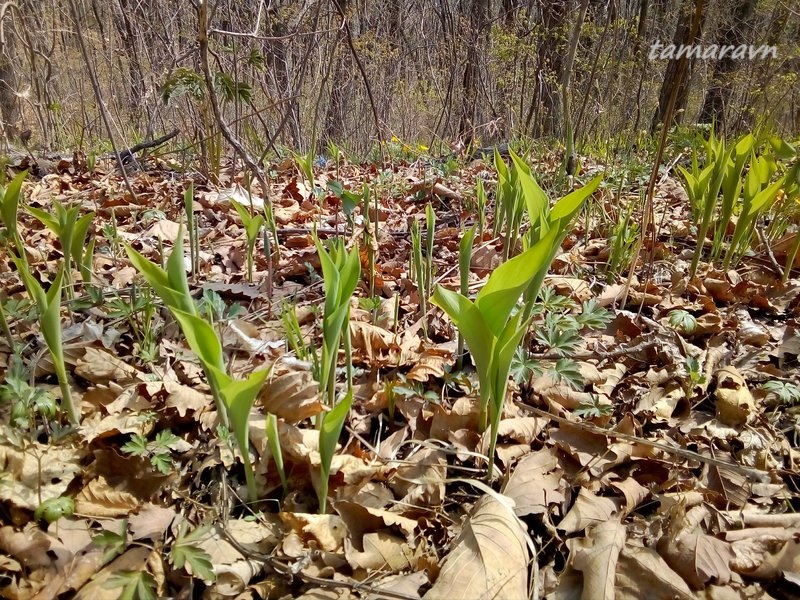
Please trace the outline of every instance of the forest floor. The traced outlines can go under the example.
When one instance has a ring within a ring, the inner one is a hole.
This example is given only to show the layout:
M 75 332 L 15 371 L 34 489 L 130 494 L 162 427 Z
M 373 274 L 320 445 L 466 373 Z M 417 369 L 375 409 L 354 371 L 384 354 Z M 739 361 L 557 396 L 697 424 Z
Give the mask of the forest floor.
M 247 245 L 242 221 L 229 199 L 250 203 L 239 174 L 212 185 L 195 178 L 194 210 L 199 232 L 199 265 L 189 285 L 215 323 L 233 375 L 272 366 L 249 420 L 259 502 L 248 503 L 241 458 L 220 420 L 201 368 L 173 319 L 143 282 L 123 249 L 126 243 L 157 264 L 166 258 L 185 218 L 183 196 L 191 177 L 160 161 L 130 176 L 134 199 L 113 165 L 63 162 L 55 173 L 23 184 L 23 204 L 52 212 L 54 200 L 94 213 L 94 286 L 105 291 L 100 303 L 79 286 L 62 313 L 63 350 L 82 421 L 77 428 L 60 427 L 47 408 L 61 395 L 32 304 L 5 249 L 0 266 L 4 308 L 14 339 L 0 341 L 0 596 L 11 599 L 280 598 L 787 598 L 800 596 L 800 526 L 797 461 L 800 280 L 780 281 L 781 249 L 756 250 L 728 271 L 703 261 L 695 278 L 687 277 L 697 235 L 681 181 L 672 174 L 659 178 L 653 200 L 658 235 L 646 238 L 628 288 L 625 284 L 641 220 L 624 218 L 647 182 L 611 170 L 574 223 L 546 279 L 531 332 L 516 357 L 499 431 L 494 478 L 487 483 L 488 436 L 479 432 L 477 378 L 472 368 L 454 369 L 457 331 L 441 310 L 429 305 L 424 320 L 412 271 L 410 223 L 419 219 L 424 235 L 427 205 L 435 211 L 434 282 L 458 290 L 459 237 L 476 220 L 475 185 L 482 178 L 491 199 L 497 175 L 489 160 L 463 161 L 452 168 L 422 159 L 385 168 L 347 163 L 316 165 L 312 186 L 291 158 L 273 166 L 269 182 L 280 247 L 271 266 L 258 240 L 252 282 L 246 281 Z M 287 313 L 296 316 L 305 351 L 321 348 L 324 284 L 312 232 L 315 225 L 322 239 L 338 236 L 360 244 L 361 278 L 350 311 L 354 397 L 331 467 L 328 512 L 318 515 L 320 459 L 316 418 L 325 408 L 307 356 L 287 342 Z M 58 237 L 21 208 L 18 227 L 35 277 L 46 285 L 63 255 Z M 469 289 L 476 293 L 501 261 L 503 238 L 493 236 L 490 213 L 483 237 L 474 241 Z M 378 218 L 373 302 L 369 300 L 370 269 L 361 208 L 346 216 L 339 186 L 356 194 L 369 185 L 372 223 Z M 265 413 L 275 414 L 287 481 L 284 489 L 268 441 Z M 545 156 L 531 167 L 551 178 L 557 159 Z M 577 188 L 604 167 L 592 164 L 573 186 Z

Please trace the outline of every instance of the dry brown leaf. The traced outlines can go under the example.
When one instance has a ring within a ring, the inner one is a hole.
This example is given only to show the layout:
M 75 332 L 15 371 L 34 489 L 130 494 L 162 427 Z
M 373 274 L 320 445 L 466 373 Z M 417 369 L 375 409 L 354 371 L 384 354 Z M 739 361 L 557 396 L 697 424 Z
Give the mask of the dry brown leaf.
M 267 412 L 274 414 L 288 423 L 294 424 L 319 414 L 323 411 L 324 405 L 320 400 L 317 382 L 313 380 L 311 373 L 306 371 L 291 371 L 272 379 L 263 386 L 258 396 L 258 400 Z
M 401 594 L 411 599 L 420 598 L 419 589 L 423 586 L 429 584 L 429 577 L 427 572 L 420 570 L 408 574 L 390 575 L 380 579 L 371 586 L 378 590 L 382 589 Z M 365 595 L 365 600 L 386 600 L 386 596 L 383 596 L 378 593 Z
M 398 336 L 381 327 L 362 321 L 350 320 L 349 326 L 353 349 L 369 364 L 378 364 L 382 366 L 390 366 L 390 349 L 397 348 L 396 340 Z M 393 355 L 398 356 L 399 354 L 396 350 Z
M 0 527 L 0 548 L 6 556 L 12 557 L 27 569 L 34 570 L 38 568 L 51 566 L 52 560 L 47 553 L 53 541 L 51 537 L 42 532 L 36 524 L 31 522 L 19 531 L 10 526 Z
M 645 597 L 654 600 L 692 600 L 696 598 L 684 580 L 652 549 L 627 545 L 621 552 L 616 572 L 615 596 L 616 600 L 639 600 Z
M 402 502 L 417 506 L 438 506 L 443 503 L 445 495 L 445 481 L 447 474 L 447 461 L 444 452 L 438 449 L 424 447 L 412 455 L 397 468 L 396 475 L 390 482 L 392 489 L 402 498 Z
M 348 543 L 345 544 L 345 555 L 352 568 L 397 573 L 414 568 L 414 553 L 408 541 L 398 536 L 392 535 L 386 532 L 366 533 L 362 539 L 362 550 L 358 550 Z
M 440 573 L 433 586 L 423 597 L 427 600 L 463 600 L 479 598 L 490 598 L 494 600 L 520 600 L 528 597 L 528 570 L 529 550 L 524 529 L 511 508 L 492 496 L 482 497 L 473 507 L 451 552 L 445 559 Z
M 281 512 L 280 516 L 287 530 L 294 532 L 306 544 L 313 544 L 317 548 L 329 552 L 338 552 L 342 550 L 347 530 L 342 519 L 337 515 L 323 515 L 300 513 L 293 513 Z
M 502 419 L 498 425 L 498 438 L 509 438 L 521 444 L 530 444 L 535 440 L 548 424 L 548 420 L 538 417 L 517 417 L 509 419 Z
M 144 571 L 151 553 L 155 551 L 145 547 L 134 546 L 130 548 L 104 568 L 87 584 L 81 588 L 75 596 L 75 600 L 117 600 L 120 595 L 121 588 L 106 587 L 106 583 L 113 575 L 123 571 Z
M 407 541 L 412 541 L 418 528 L 417 520 L 404 517 L 395 513 L 379 509 L 369 508 L 352 501 L 334 501 L 333 506 L 339 514 L 346 526 L 350 535 L 350 540 L 358 551 L 362 549 L 361 540 L 365 534 L 384 530 L 399 534 Z
M 105 350 L 86 346 L 83 350 L 83 356 L 78 359 L 75 368 L 76 374 L 95 384 L 107 384 L 111 381 L 121 386 L 134 381 L 140 376 L 140 371 Z
M 154 224 L 142 235 L 146 237 L 172 241 L 177 239 L 178 233 L 180 228 L 180 224 L 176 222 L 164 219 L 161 219 Z
M 610 482 L 610 486 L 622 492 L 625 497 L 625 510 L 626 514 L 630 513 L 650 495 L 651 491 L 646 487 L 642 485 L 632 477 L 628 477 L 621 481 Z
M 75 497 L 75 512 L 86 516 L 101 517 L 111 517 L 126 516 L 138 508 L 140 504 L 139 500 L 132 494 L 109 484 L 105 477 L 99 476 L 88 483 Z
M 148 539 L 155 541 L 161 540 L 163 536 L 176 516 L 176 511 L 172 508 L 159 506 L 151 503 L 147 503 L 135 514 L 130 516 L 129 521 L 129 526 L 131 534 L 133 540 Z
M 142 419 L 139 413 L 126 412 L 125 414 L 110 414 L 102 419 L 98 413 L 84 419 L 79 428 L 79 432 L 85 441 L 89 443 L 97 439 L 125 434 L 136 434 L 146 436 L 154 430 L 154 423 L 149 420 Z
M 800 534 L 797 529 L 787 529 L 775 527 L 762 527 L 726 532 L 725 539 L 730 542 L 735 557 L 729 562 L 732 570 L 745 576 L 765 580 L 771 580 L 782 572 L 800 572 Z
M 207 394 L 202 393 L 191 387 L 170 381 L 164 381 L 160 383 L 166 396 L 166 406 L 175 408 L 180 416 L 185 416 L 189 410 L 193 411 L 195 414 L 206 411 L 211 410 L 214 406 L 212 398 Z M 156 382 L 155 386 L 160 385 Z
M 509 478 L 503 488 L 503 494 L 512 499 L 515 504 L 514 512 L 519 516 L 546 513 L 552 505 L 561 505 L 565 500 L 564 492 L 565 487 L 562 481 L 563 470 L 560 465 L 557 457 L 551 449 L 546 448 L 530 454 L 521 459 L 513 469 Z
M 686 511 L 678 504 L 670 513 L 669 529 L 658 542 L 658 551 L 670 566 L 684 578 L 690 586 L 700 589 L 712 581 L 718 584 L 729 583 L 731 576 L 730 562 L 735 557 L 730 543 L 703 532 L 701 523 L 709 517 L 709 510 L 702 505 L 696 506 Z
M 584 530 L 608 521 L 616 514 L 618 514 L 622 503 L 617 499 L 597 496 L 586 488 L 581 487 L 575 502 L 557 528 L 568 534 Z
M 414 381 L 423 382 L 427 382 L 431 377 L 440 378 L 444 376 L 444 372 L 445 363 L 451 360 L 452 352 L 439 348 L 425 348 L 423 352 L 407 374 L 407 378 Z
M 213 565 L 213 570 L 217 577 L 211 588 L 223 597 L 230 597 L 242 592 L 253 578 L 263 571 L 266 561 L 253 557 L 268 555 L 276 546 L 282 533 L 282 527 L 279 517 L 273 514 L 262 514 L 258 522 L 241 519 L 230 519 L 224 524 L 216 525 L 196 542 L 196 546 L 207 552 Z M 234 539 L 244 548 L 253 553 L 245 556 L 228 541 L 228 536 Z

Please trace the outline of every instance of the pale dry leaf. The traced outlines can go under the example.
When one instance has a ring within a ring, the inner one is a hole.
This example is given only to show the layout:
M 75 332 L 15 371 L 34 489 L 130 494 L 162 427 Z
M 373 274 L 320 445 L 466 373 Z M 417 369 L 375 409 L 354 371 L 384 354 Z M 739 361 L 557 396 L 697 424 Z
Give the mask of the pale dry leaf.
M 441 348 L 426 348 L 407 374 L 407 379 L 420 382 L 427 382 L 431 377 L 442 378 L 444 375 L 445 364 L 451 360 L 452 352 Z
M 121 571 L 142 571 L 146 566 L 150 553 L 155 551 L 145 547 L 133 546 L 103 569 L 88 583 L 79 590 L 75 596 L 75 600 L 119 600 L 121 588 L 110 588 L 105 585 L 110 578 Z
M 383 589 L 402 594 L 410 599 L 420 598 L 419 589 L 429 583 L 429 577 L 427 572 L 420 570 L 408 574 L 390 575 L 379 579 L 371 585 L 378 590 Z M 386 597 L 378 593 L 365 595 L 365 600 L 385 600 Z
M 613 515 L 618 514 L 622 503 L 619 499 L 598 496 L 586 488 L 581 487 L 575 502 L 557 528 L 568 534 L 577 532 L 598 525 L 611 519 Z
M 151 226 L 142 236 L 146 237 L 172 241 L 177 239 L 178 233 L 180 228 L 180 224 L 176 222 L 164 219 L 158 221 Z
M 447 460 L 444 452 L 436 448 L 424 447 L 419 451 L 413 454 L 397 468 L 395 475 L 390 482 L 392 489 L 401 497 L 403 502 L 413 505 L 424 506 L 437 506 L 443 503 L 445 495 L 445 482 L 447 471 Z
M 389 511 L 366 507 L 352 501 L 340 501 L 333 502 L 333 506 L 344 522 L 350 535 L 350 540 L 358 551 L 362 549 L 361 540 L 366 533 L 372 533 L 385 530 L 401 535 L 407 541 L 412 541 L 418 526 L 417 520 L 408 518 Z
M 307 544 L 312 543 L 319 549 L 329 552 L 336 552 L 341 551 L 347 530 L 342 519 L 337 515 L 321 515 L 302 513 L 293 513 L 281 512 L 280 516 L 286 529 L 295 533 Z
M 695 598 L 685 581 L 653 550 L 648 548 L 629 546 L 625 546 L 620 555 L 616 573 L 616 600 L 639 600 L 644 597 L 654 600 L 691 600 Z
M 567 544 L 570 549 L 570 562 L 573 567 L 583 573 L 583 583 L 584 597 L 595 599 L 614 600 L 615 596 L 615 583 L 618 559 L 626 538 L 626 531 L 619 518 L 612 518 L 587 529 L 587 537 L 568 540 Z
M 631 512 L 650 495 L 650 490 L 636 481 L 633 477 L 629 477 L 621 481 L 616 481 L 609 483 L 612 487 L 622 492 L 625 497 L 625 510 L 626 514 Z
M 84 440 L 88 443 L 98 439 L 126 434 L 136 434 L 146 436 L 154 430 L 154 422 L 142 418 L 140 413 L 125 412 L 124 414 L 110 414 L 102 418 L 97 414 L 85 419 L 79 427 L 79 431 Z
M 387 330 L 369 323 L 361 321 L 351 320 L 349 326 L 353 350 L 357 352 L 366 359 L 368 364 L 373 364 L 376 360 L 384 362 L 388 355 L 387 351 L 392 347 L 396 346 L 395 341 L 397 336 Z
M 196 546 L 207 552 L 213 565 L 214 573 L 218 576 L 212 588 L 223 597 L 230 597 L 242 592 L 252 579 L 262 572 L 266 561 L 253 557 L 259 555 L 263 556 L 269 554 L 276 546 L 282 533 L 282 525 L 277 515 L 262 514 L 260 521 L 253 521 L 242 519 L 230 519 L 224 524 L 217 524 L 196 542 Z M 229 541 L 228 535 L 253 554 L 245 556 Z
M 726 532 L 726 540 L 732 542 L 731 546 L 735 556 L 730 562 L 731 570 L 746 576 L 761 579 L 772 579 L 782 572 L 800 572 L 800 542 L 797 541 L 800 536 L 797 529 L 785 529 L 781 527 L 759 527 Z
M 213 399 L 207 394 L 202 393 L 189 386 L 171 381 L 164 381 L 159 383 L 167 395 L 165 403 L 167 407 L 175 408 L 180 416 L 185 416 L 190 409 L 196 414 L 213 409 Z M 153 385 L 158 386 L 159 382 Z
M 493 497 L 488 495 L 482 497 L 473 507 L 451 552 L 445 559 L 440 572 L 433 586 L 423 597 L 427 600 L 471 600 L 477 598 L 490 598 L 494 600 L 520 600 L 528 597 L 528 570 L 529 550 L 526 541 L 526 533 L 511 509 Z
M 148 539 L 155 541 L 160 540 L 166 532 L 174 519 L 176 515 L 175 509 L 159 506 L 148 502 L 135 514 L 131 515 L 129 519 L 129 526 L 131 534 L 133 540 Z
M 465 429 L 476 430 L 478 425 L 479 417 L 479 404 L 477 398 L 471 397 L 462 397 L 455 400 L 452 407 L 448 408 L 442 405 L 434 405 L 433 410 L 433 415 L 430 426 L 429 437 L 433 439 L 447 440 L 452 432 Z
M 716 396 L 717 417 L 723 424 L 733 427 L 741 426 L 755 418 L 756 414 L 756 407 L 754 398 L 748 388 L 745 380 L 735 367 L 729 366 L 720 369 L 713 374 L 717 381 Z
M 548 420 L 537 417 L 516 417 L 511 419 L 502 419 L 498 426 L 498 437 L 503 438 L 509 438 L 521 444 L 531 444 L 548 424 Z
M 565 500 L 564 491 L 565 487 L 562 481 L 563 470 L 559 463 L 559 459 L 550 448 L 545 448 L 524 457 L 517 463 L 503 489 L 503 494 L 512 499 L 515 504 L 515 513 L 519 516 L 546 513 L 551 505 L 561 505 Z
M 19 531 L 10 526 L 0 526 L 0 549 L 3 555 L 12 557 L 27 569 L 31 570 L 51 566 L 52 560 L 47 553 L 54 539 L 47 535 L 34 523 L 30 522 Z
M 78 449 L 55 445 L 45 445 L 29 440 L 26 444 L 25 450 L 21 451 L 11 446 L 0 445 L 0 472 L 6 475 L 0 488 L 0 499 L 6 500 L 19 507 L 34 511 L 41 502 L 61 496 L 67 489 L 74 477 L 82 471 L 81 462 L 85 452 Z
M 359 550 L 353 547 L 348 540 L 345 544 L 345 555 L 351 567 L 377 571 L 397 573 L 410 570 L 414 567 L 414 553 L 406 539 L 386 532 L 366 533 L 361 540 L 363 550 Z
M 135 381 L 141 375 L 139 370 L 105 350 L 89 346 L 83 349 L 83 355 L 76 361 L 75 370 L 76 374 L 95 384 L 107 384 L 112 381 L 119 385 L 123 385 Z

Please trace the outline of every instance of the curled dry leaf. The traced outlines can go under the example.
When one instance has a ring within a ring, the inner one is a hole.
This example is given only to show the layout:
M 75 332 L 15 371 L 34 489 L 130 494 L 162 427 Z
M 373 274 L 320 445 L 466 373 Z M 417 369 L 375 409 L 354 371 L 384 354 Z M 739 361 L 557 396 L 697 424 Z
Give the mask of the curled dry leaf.
M 620 554 L 616 576 L 615 588 L 616 600 L 638 600 L 644 597 L 654 600 L 692 600 L 696 597 L 691 591 L 685 581 L 652 549 L 627 545 Z
M 452 550 L 445 559 L 438 577 L 432 588 L 424 596 L 425 600 L 463 600 L 479 598 L 490 598 L 494 600 L 518 600 L 528 597 L 528 570 L 529 550 L 524 529 L 511 508 L 492 496 L 482 496 L 472 509 Z
M 709 516 L 709 512 L 702 504 L 685 511 L 681 505 L 677 505 L 670 513 L 671 519 L 668 530 L 658 543 L 658 551 L 672 569 L 679 573 L 689 585 L 699 589 L 711 582 L 724 585 L 730 581 L 731 575 L 730 563 L 735 556 L 730 543 L 703 532 L 702 524 Z
M 390 485 L 397 495 L 402 497 L 403 502 L 417 506 L 437 506 L 443 503 L 445 495 L 445 481 L 447 474 L 447 460 L 443 451 L 435 448 L 423 447 L 421 450 L 412 455 L 398 467 Z
M 95 384 L 107 384 L 111 382 L 121 385 L 135 381 L 140 374 L 139 370 L 118 358 L 105 350 L 87 346 L 83 351 L 83 356 L 78 359 L 75 368 L 76 374 Z
M 311 544 L 318 549 L 330 552 L 336 552 L 341 551 L 347 530 L 343 521 L 338 515 L 324 515 L 281 512 L 280 516 L 287 531 L 294 532 L 307 545 Z
M 745 380 L 735 367 L 728 366 L 722 368 L 715 372 L 714 376 L 717 382 L 716 399 L 717 418 L 724 424 L 733 427 L 743 425 L 754 418 L 756 413 L 755 401 L 748 388 Z
M 120 489 L 116 486 L 112 486 L 104 477 L 100 476 L 89 482 L 75 497 L 75 508 L 76 512 L 83 515 L 104 518 L 125 516 L 137 509 L 140 504 L 139 500 L 131 493 Z

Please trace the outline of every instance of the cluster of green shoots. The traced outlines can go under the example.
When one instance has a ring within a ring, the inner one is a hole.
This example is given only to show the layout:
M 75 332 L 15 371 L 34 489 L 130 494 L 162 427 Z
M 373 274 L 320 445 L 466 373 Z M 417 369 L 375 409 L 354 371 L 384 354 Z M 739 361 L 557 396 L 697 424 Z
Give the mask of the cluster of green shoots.
M 523 252 L 501 264 L 491 275 L 474 300 L 461 293 L 437 286 L 431 302 L 443 309 L 456 326 L 468 346 L 478 375 L 480 404 L 479 424 L 482 430 L 489 428 L 489 458 L 493 459 L 497 440 L 498 428 L 506 396 L 509 375 L 514 357 L 531 323 L 534 304 L 543 280 L 567 232 L 570 223 L 585 201 L 599 186 L 603 176 L 597 176 L 586 185 L 562 198 L 551 208 L 548 198 L 532 176 L 529 167 L 512 151 L 512 168 L 507 167 L 497 153 L 495 159 L 499 172 L 498 195 L 498 220 L 505 222 L 506 243 L 503 254 L 509 254 L 520 236 L 524 247 Z M 528 232 L 521 237 L 522 210 L 527 212 L 529 224 Z
M 221 424 L 231 431 L 238 445 L 243 460 L 249 499 L 254 502 L 257 498 L 254 472 L 249 452 L 249 416 L 257 395 L 270 372 L 270 368 L 255 371 L 243 379 L 232 377 L 228 372 L 221 342 L 213 326 L 202 317 L 191 295 L 186 274 L 183 247 L 183 229 L 181 228 L 165 269 L 149 261 L 130 246 L 125 248 L 132 263 L 142 274 L 164 303 L 179 324 L 189 346 L 200 361 L 216 404 Z
M 67 374 L 62 341 L 61 310 L 62 291 L 66 288 L 68 297 L 73 297 L 73 270 L 79 271 L 85 286 L 91 286 L 91 269 L 94 246 L 94 237 L 87 244 L 86 240 L 94 213 L 88 213 L 81 216 L 79 206 L 66 206 L 57 201 L 53 201 L 54 215 L 31 206 L 26 207 L 27 211 L 53 232 L 58 237 L 63 255 L 55 276 L 48 289 L 35 277 L 29 265 L 25 248 L 19 233 L 18 220 L 22 184 L 27 174 L 23 172 L 18 175 L 6 186 L 0 188 L 0 219 L 5 228 L 5 243 L 29 296 L 36 305 L 41 333 L 51 357 L 61 393 L 61 408 L 72 425 L 78 425 L 80 421 L 80 408 L 73 400 L 71 389 Z M 11 348 L 15 347 L 3 304 L 0 302 L 0 324 Z
M 775 136 L 770 136 L 761 144 L 752 133 L 744 135 L 728 146 L 723 138 L 718 138 L 712 129 L 707 139 L 699 138 L 693 148 L 691 169 L 679 168 L 685 180 L 685 187 L 690 201 L 693 220 L 698 224 L 698 244 L 693 257 L 690 271 L 691 277 L 696 273 L 700 259 L 704 253 L 706 236 L 712 235 L 710 258 L 714 261 L 721 259 L 725 270 L 735 264 L 751 247 L 759 218 L 771 208 L 779 196 L 784 196 L 784 204 L 790 205 L 800 194 L 800 163 L 796 162 L 791 168 L 786 168 L 783 161 L 795 159 L 799 153 L 789 143 Z M 784 278 L 788 277 L 797 249 L 795 245 L 786 263 Z M 705 158 L 704 166 L 700 166 L 701 153 Z

